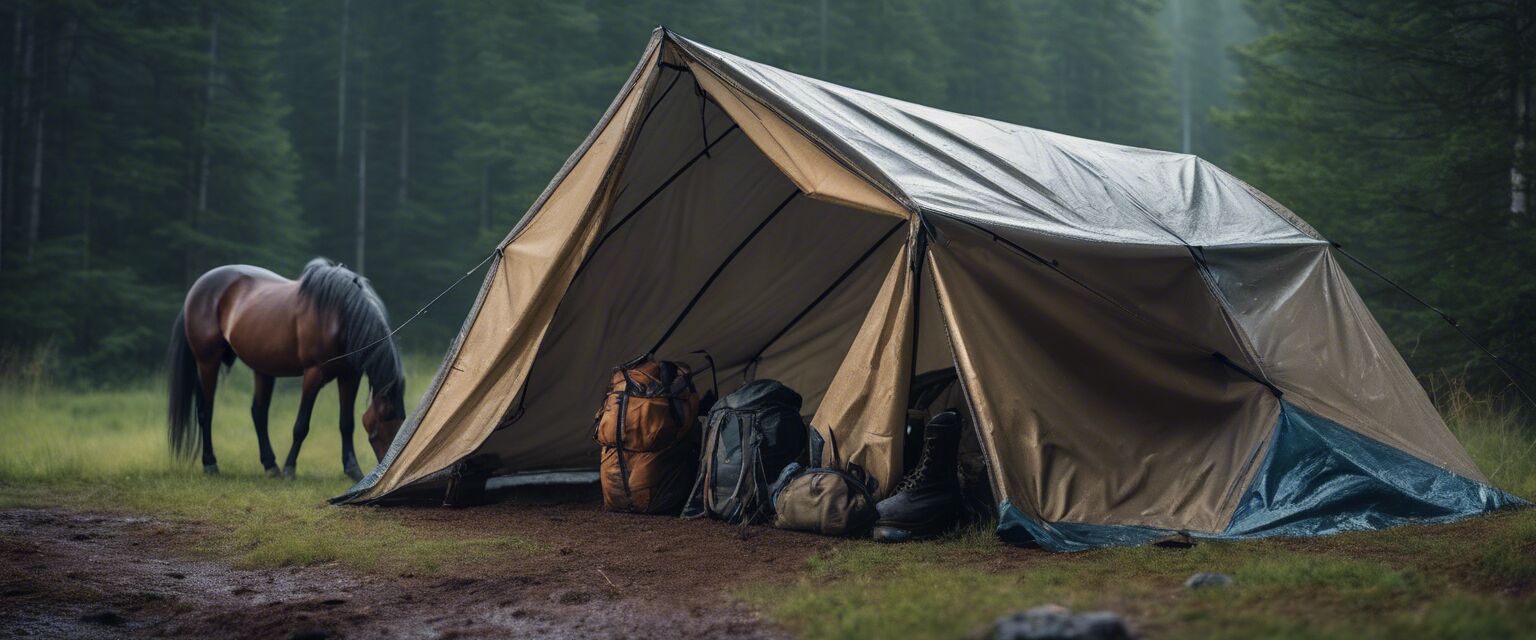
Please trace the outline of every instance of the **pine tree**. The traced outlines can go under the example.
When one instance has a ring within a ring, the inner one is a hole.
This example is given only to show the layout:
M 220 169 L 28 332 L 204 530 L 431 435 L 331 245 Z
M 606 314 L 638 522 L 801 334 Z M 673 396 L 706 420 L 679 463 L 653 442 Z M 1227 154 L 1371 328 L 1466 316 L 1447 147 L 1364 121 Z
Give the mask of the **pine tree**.
M 1242 50 L 1241 62 L 1246 76 L 1236 111 L 1227 118 L 1244 150 L 1235 159 L 1238 170 L 1338 241 L 1462 320 L 1473 334 L 1519 361 L 1536 362 L 1536 349 L 1526 337 L 1536 325 L 1536 283 L 1526 276 L 1536 264 L 1535 226 L 1521 211 L 1530 195 L 1521 190 L 1534 165 L 1525 153 L 1532 131 L 1526 106 L 1536 53 L 1536 1 L 1449 4 L 1424 0 L 1373 0 L 1344 4 L 1322 0 L 1281 3 L 1265 0 L 1249 4 L 1254 16 L 1273 34 Z M 1415 363 L 1423 367 L 1487 363 L 1434 316 L 1375 279 L 1357 279 L 1373 308 Z
M 1173 111 L 1169 43 L 1157 24 L 1162 0 L 1042 0 L 1044 13 L 1033 36 L 1039 39 L 1046 53 L 1047 76 L 1045 82 L 1052 97 L 1050 114 L 1040 126 L 1060 132 L 1125 144 L 1166 149 L 1176 147 Z

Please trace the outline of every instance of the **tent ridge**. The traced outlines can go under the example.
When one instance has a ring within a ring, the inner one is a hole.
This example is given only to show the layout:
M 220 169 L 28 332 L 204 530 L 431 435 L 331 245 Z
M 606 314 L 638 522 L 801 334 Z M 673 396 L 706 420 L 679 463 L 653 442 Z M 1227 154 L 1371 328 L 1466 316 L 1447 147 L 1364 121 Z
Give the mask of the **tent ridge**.
M 794 117 L 770 102 L 762 99 L 757 93 L 744 86 L 740 79 L 719 69 L 707 56 L 700 55 L 697 44 L 669 30 L 664 30 L 666 39 L 687 55 L 690 60 L 704 67 L 721 80 L 778 116 L 822 150 L 826 155 L 913 214 L 918 213 L 918 207 L 913 199 L 873 163 L 852 161 L 840 147 L 829 144 L 824 137 L 811 130 L 798 117 Z

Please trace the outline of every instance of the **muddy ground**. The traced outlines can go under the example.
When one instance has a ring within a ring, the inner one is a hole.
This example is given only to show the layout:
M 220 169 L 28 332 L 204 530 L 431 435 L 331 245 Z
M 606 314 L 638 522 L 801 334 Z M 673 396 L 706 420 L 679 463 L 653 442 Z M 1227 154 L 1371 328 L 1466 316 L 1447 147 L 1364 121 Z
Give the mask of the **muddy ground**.
M 511 531 L 555 545 L 553 552 L 532 554 L 514 566 L 490 566 L 450 578 L 407 575 L 363 575 L 332 565 L 260 570 L 240 570 L 191 550 L 206 532 L 195 525 L 135 516 L 43 510 L 0 510 L 0 637 L 440 638 L 483 637 L 619 638 L 786 637 L 786 632 L 763 621 L 728 595 L 733 587 L 755 581 L 786 579 L 804 565 L 805 558 L 832 543 L 823 538 L 756 527 L 745 531 L 722 523 L 602 513 L 583 489 L 536 497 L 510 495 L 493 505 L 462 510 L 402 509 L 398 516 L 425 530 L 441 527 L 462 531 Z

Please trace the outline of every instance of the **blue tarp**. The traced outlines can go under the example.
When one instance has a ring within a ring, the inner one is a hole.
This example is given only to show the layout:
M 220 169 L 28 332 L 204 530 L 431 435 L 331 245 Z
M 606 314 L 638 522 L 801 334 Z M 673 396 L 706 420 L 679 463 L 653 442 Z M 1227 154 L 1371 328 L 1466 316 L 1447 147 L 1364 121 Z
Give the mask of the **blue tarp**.
M 1229 525 L 1220 533 L 1188 532 L 1193 538 L 1238 539 L 1278 536 L 1313 536 L 1405 525 L 1449 522 L 1504 508 L 1531 505 L 1524 500 L 1477 481 L 1467 479 L 1282 401 L 1282 410 L 1267 454 L 1251 485 L 1245 491 Z M 1015 544 L 1036 544 L 1052 551 L 1079 551 L 1098 547 L 1139 545 L 1180 532 L 1152 527 L 1035 521 L 1005 500 L 1000 506 L 999 537 Z

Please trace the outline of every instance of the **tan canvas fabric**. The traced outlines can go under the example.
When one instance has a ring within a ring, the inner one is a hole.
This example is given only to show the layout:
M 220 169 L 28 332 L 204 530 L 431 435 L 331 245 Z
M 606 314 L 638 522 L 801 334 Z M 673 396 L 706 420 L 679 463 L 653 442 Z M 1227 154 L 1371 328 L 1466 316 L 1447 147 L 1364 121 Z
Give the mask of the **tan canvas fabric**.
M 1404 361 L 1365 306 L 1325 243 L 1292 245 L 1208 248 L 1203 255 L 1233 315 L 1250 337 L 1271 380 L 1286 393 L 1286 399 L 1304 409 L 1472 480 L 1487 481 L 1445 424 Z
M 908 248 L 904 246 L 892 264 L 880 289 L 812 421 L 813 426 L 826 436 L 829 432 L 848 462 L 860 465 L 878 481 L 877 496 L 888 496 L 900 478 L 907 396 L 912 354 L 910 334 L 913 314 Z
M 705 66 L 690 62 L 689 67 L 705 91 L 739 124 L 749 137 L 802 191 L 813 197 L 867 211 L 905 218 L 909 215 L 902 206 L 830 158 L 811 141 L 762 104 L 728 85 Z
M 951 223 L 943 228 L 947 241 L 930 247 L 933 270 L 965 387 L 972 400 L 1001 500 L 1006 498 L 1028 514 L 1044 520 L 1104 524 L 1137 524 L 1210 532 L 1224 528 L 1278 415 L 1279 403 L 1268 390 L 1219 363 L 1211 354 L 1222 351 L 1241 363 L 1240 351 L 1188 253 L 1181 248 L 1113 245 L 1018 237 L 1059 271 L 1010 250 L 979 231 Z
M 815 409 L 877 292 L 886 268 L 905 238 L 905 222 L 798 195 L 734 255 L 738 246 L 796 188 L 739 132 L 723 140 L 714 150 L 612 235 L 570 286 L 533 365 L 521 414 L 490 435 L 480 450 L 500 457 L 503 472 L 591 467 L 597 452 L 586 430 L 612 368 L 652 348 L 713 275 L 715 279 L 657 352 L 658 358 L 688 362 L 702 371 L 706 361 L 694 350 L 708 350 L 720 370 L 700 373 L 696 382 L 705 390 L 718 378 L 722 393 L 729 393 L 750 377 L 777 379 L 803 394 L 807 413 Z M 698 151 L 699 106 L 695 102 L 677 109 L 675 123 L 666 104 L 651 118 L 651 126 L 674 127 L 673 144 Z M 625 201 L 643 199 L 681 161 L 632 163 L 625 170 Z M 792 327 L 790 323 L 865 252 L 878 243 L 876 252 Z M 708 111 L 711 139 L 731 125 L 721 112 Z M 697 99 L 679 86 L 668 99 Z M 760 361 L 749 367 L 747 360 L 761 350 Z M 647 153 L 649 142 L 642 140 L 636 154 Z M 615 215 L 629 210 L 621 202 Z
M 654 40 L 642 65 L 643 72 L 602 131 L 562 180 L 520 233 L 503 245 L 501 258 L 493 262 L 494 275 L 482 297 L 478 313 L 428 407 L 422 411 L 413 436 L 371 490 L 358 498 L 378 495 L 445 468 L 477 448 L 500 418 L 520 386 L 553 314 L 586 250 L 603 224 L 607 204 L 613 193 L 612 167 L 628 139 L 654 72 L 658 45 Z

